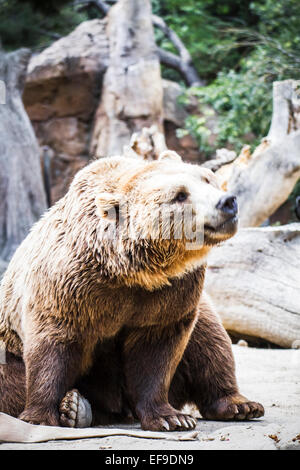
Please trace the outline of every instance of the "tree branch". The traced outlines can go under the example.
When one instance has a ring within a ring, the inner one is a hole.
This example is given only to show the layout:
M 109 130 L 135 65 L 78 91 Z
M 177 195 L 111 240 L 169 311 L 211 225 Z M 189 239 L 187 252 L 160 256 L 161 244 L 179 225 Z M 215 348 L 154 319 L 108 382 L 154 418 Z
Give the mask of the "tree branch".
M 152 15 L 152 22 L 154 26 L 160 29 L 169 40 L 170 40 L 177 50 L 179 54 L 179 57 L 171 53 L 160 48 L 158 51 L 162 63 L 178 71 L 182 76 L 186 82 L 190 86 L 203 86 L 204 82 L 200 78 L 192 62 L 191 56 L 184 44 L 176 33 L 166 24 L 164 20 L 156 15 Z
M 44 29 L 39 28 L 35 28 L 36 31 L 55 40 L 61 39 L 63 37 L 59 34 L 54 32 L 48 31 Z
M 111 7 L 104 2 L 105 1 L 99 0 L 76 0 L 74 3 L 74 7 L 79 6 L 78 10 L 80 11 L 86 8 L 91 6 L 95 6 L 102 14 L 106 15 L 108 12 L 110 8 Z
M 178 51 L 181 58 L 183 60 L 186 62 L 191 62 L 192 60 L 190 54 L 181 40 L 175 32 L 169 27 L 167 25 L 164 20 L 160 17 L 156 15 L 152 15 L 152 22 L 154 26 L 160 29 L 169 40 L 173 43 L 175 47 Z
M 177 55 L 165 50 L 161 48 L 157 48 L 158 53 L 161 64 L 163 64 L 179 72 L 184 80 L 188 86 L 203 86 L 204 82 L 200 79 L 196 71 L 192 65 L 186 63 Z

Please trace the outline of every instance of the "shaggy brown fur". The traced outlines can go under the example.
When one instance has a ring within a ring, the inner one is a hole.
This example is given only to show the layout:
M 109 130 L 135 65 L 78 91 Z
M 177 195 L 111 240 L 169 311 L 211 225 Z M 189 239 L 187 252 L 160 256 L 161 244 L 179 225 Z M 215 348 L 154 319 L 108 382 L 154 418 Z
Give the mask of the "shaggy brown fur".
M 211 172 L 179 161 L 164 160 L 151 163 L 122 158 L 103 159 L 95 162 L 79 172 L 66 195 L 38 222 L 16 252 L 3 279 L 0 290 L 0 337 L 7 346 L 8 364 L 0 366 L 0 410 L 35 424 L 59 425 L 59 405 L 66 392 L 75 386 L 91 402 L 94 424 L 106 423 L 133 416 L 139 419 L 144 429 L 159 430 L 182 429 L 196 425 L 192 419 L 178 411 L 185 403 L 195 403 L 204 417 L 214 419 L 251 418 L 263 415 L 263 406 L 249 401 L 238 393 L 230 341 L 219 320 L 202 295 L 205 267 L 205 256 L 213 245 L 233 235 L 237 225 L 216 207 L 222 195 Z M 176 195 L 184 193 L 205 224 L 204 245 L 187 251 L 185 237 L 174 239 L 174 218 L 170 238 L 165 240 L 161 235 L 166 228 L 161 225 L 159 238 L 132 238 L 124 235 L 121 219 L 133 220 L 139 229 L 150 228 L 150 218 L 156 217 L 159 204 L 169 204 L 175 214 L 183 209 Z M 117 241 L 109 236 L 112 225 L 116 230 Z M 116 209 L 117 223 L 113 225 L 112 209 Z M 121 212 L 124 202 L 129 208 L 129 214 Z

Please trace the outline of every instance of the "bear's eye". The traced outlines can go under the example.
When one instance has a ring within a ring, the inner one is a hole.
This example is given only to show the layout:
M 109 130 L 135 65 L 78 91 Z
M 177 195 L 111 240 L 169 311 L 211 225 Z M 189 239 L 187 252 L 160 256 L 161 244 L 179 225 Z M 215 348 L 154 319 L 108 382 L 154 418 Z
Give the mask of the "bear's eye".
M 179 191 L 173 201 L 176 202 L 182 202 L 186 201 L 187 197 L 188 199 L 188 194 L 186 192 L 182 191 L 180 191 L 180 193 Z
M 205 183 L 211 184 L 210 183 L 210 181 L 208 177 L 204 177 L 203 179 Z

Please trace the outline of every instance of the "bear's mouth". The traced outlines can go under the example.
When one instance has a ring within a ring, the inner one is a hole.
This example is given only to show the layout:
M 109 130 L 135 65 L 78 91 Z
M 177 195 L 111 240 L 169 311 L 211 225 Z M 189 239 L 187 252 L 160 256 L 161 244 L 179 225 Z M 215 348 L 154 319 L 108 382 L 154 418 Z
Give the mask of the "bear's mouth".
M 216 226 L 215 227 L 207 224 L 204 225 L 204 230 L 206 233 L 211 235 L 216 234 L 232 234 L 236 232 L 237 228 L 238 219 L 237 215 L 235 215 L 227 219 L 220 224 Z

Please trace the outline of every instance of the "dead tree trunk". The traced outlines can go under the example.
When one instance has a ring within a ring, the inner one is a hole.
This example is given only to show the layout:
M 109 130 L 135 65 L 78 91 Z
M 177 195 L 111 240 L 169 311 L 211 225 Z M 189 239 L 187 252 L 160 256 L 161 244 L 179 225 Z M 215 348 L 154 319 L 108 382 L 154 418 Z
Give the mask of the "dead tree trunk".
M 101 102 L 95 118 L 95 123 L 92 141 L 92 152 L 98 156 L 106 156 L 121 153 L 124 145 L 129 145 L 131 134 L 145 127 L 155 124 L 162 130 L 162 106 L 163 92 L 159 60 L 152 27 L 150 0 L 141 1 L 137 0 L 121 0 L 109 10 L 107 32 L 109 40 L 110 55 L 108 68 L 105 75 L 103 84 Z
M 269 134 L 251 156 L 247 149 L 231 164 L 218 170 L 223 187 L 237 196 L 239 205 L 240 221 L 240 227 L 258 226 L 277 210 L 286 200 L 300 176 L 300 115 L 299 82 L 292 80 L 287 80 L 282 82 L 275 82 L 273 90 L 273 116 Z
M 32 225 L 46 208 L 46 201 L 42 178 L 38 146 L 32 126 L 24 108 L 21 97 L 30 53 L 27 49 L 23 49 L 7 54 L 0 50 L 0 80 L 5 84 L 6 92 L 6 104 L 0 104 L 0 228 L 0 259 L 7 260 L 11 257 L 17 247 L 25 237 Z

